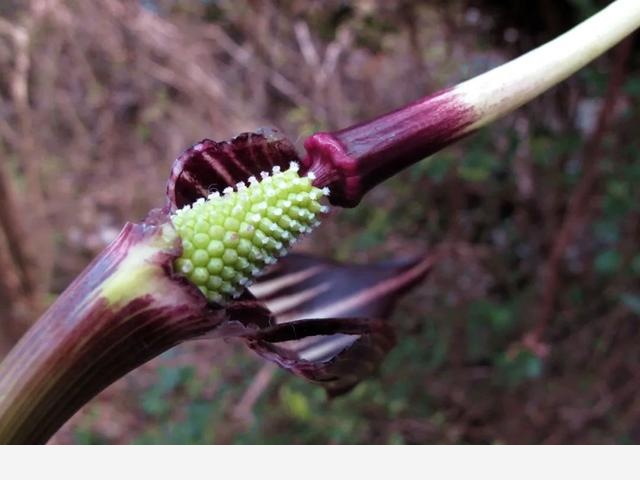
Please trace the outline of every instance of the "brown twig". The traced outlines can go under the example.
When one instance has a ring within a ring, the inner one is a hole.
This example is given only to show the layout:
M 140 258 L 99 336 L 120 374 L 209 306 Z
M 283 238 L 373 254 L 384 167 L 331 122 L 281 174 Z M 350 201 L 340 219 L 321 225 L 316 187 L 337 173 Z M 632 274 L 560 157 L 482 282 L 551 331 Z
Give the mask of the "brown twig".
M 266 363 L 262 367 L 257 373 L 239 401 L 232 411 L 232 416 L 237 419 L 247 424 L 253 420 L 253 410 L 255 405 L 270 384 L 273 377 L 277 370 L 277 368 L 274 364 Z
M 601 156 L 603 140 L 611 122 L 615 108 L 625 76 L 626 66 L 632 46 L 632 38 L 628 38 L 616 48 L 613 66 L 603 104 L 600 110 L 595 129 L 585 146 L 583 154 L 583 174 L 580 181 L 573 190 L 561 226 L 546 262 L 542 269 L 541 280 L 543 287 L 535 326 L 525 337 L 525 344 L 532 346 L 538 344 L 545 331 L 551 322 L 555 308 L 557 293 L 560 286 L 560 272 L 561 262 L 568 247 L 572 244 L 585 221 L 588 213 L 589 199 L 593 193 L 599 177 L 599 160 Z
M 40 180 L 40 169 L 34 133 L 32 109 L 30 103 L 29 78 L 31 66 L 31 37 L 37 21 L 40 6 L 39 2 L 33 2 L 31 15 L 27 15 L 20 24 L 13 24 L 1 18 L 0 33 L 8 36 L 12 40 L 15 57 L 12 71 L 9 76 L 9 89 L 14 109 L 18 135 L 16 149 L 20 161 L 19 166 L 24 174 L 29 201 L 24 203 L 23 207 L 28 207 L 28 215 L 18 215 L 19 205 L 10 184 L 10 178 L 5 168 L 0 169 L 0 203 L 3 207 L 0 216 L 0 227 L 4 232 L 9 253 L 18 273 L 21 298 L 10 297 L 8 303 L 16 305 L 23 303 L 32 314 L 40 309 L 42 294 L 45 290 L 52 259 L 52 253 L 48 243 L 46 212 L 43 189 Z M 17 323 L 10 328 L 20 334 L 29 325 L 10 305 L 11 319 Z
M 12 260 L 5 236 L 0 228 L 0 359 L 4 355 L 18 338 L 15 331 L 14 326 L 18 300 L 22 298 L 21 291 L 21 280 L 19 272 Z

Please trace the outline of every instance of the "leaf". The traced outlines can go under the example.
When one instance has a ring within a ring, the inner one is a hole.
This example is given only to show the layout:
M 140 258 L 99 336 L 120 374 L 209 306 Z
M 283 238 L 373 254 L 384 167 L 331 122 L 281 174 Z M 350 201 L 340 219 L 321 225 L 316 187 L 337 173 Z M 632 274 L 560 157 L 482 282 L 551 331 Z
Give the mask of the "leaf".
M 255 297 L 263 302 L 275 316 L 278 323 L 304 318 L 351 317 L 372 317 L 383 318 L 389 315 L 396 301 L 405 293 L 419 283 L 430 270 L 436 260 L 436 255 L 428 255 L 411 259 L 363 265 L 340 263 L 305 254 L 290 254 L 280 260 L 250 288 Z
M 306 255 L 292 254 L 283 259 L 250 290 L 275 314 L 276 325 L 245 337 L 249 347 L 261 355 L 293 373 L 323 386 L 331 396 L 347 392 L 363 378 L 373 373 L 394 343 L 394 332 L 380 317 L 388 315 L 399 297 L 420 281 L 427 274 L 434 262 L 436 256 L 427 256 L 405 261 L 383 263 L 367 266 L 342 264 Z
M 602 274 L 607 275 L 615 273 L 620 266 L 622 261 L 621 255 L 617 251 L 613 250 L 606 250 L 597 256 L 594 262 L 594 266 L 597 272 Z
M 381 361 L 394 344 L 395 340 L 392 330 L 381 320 L 354 318 L 342 318 L 338 319 L 324 319 L 300 320 L 283 324 L 262 331 L 247 340 L 248 346 L 264 357 L 295 374 L 315 383 L 322 385 L 330 396 L 345 393 L 355 386 L 361 379 L 373 373 Z M 294 345 L 291 349 L 276 344 L 318 337 L 318 342 L 306 342 L 304 346 Z

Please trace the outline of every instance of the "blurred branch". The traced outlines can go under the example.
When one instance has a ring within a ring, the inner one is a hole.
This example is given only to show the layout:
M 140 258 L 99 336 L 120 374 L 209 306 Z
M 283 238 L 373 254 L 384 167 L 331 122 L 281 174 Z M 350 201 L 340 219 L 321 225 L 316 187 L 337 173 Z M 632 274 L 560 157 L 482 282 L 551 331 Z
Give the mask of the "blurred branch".
M 247 424 L 253 420 L 253 410 L 257 402 L 268 387 L 273 377 L 277 370 L 277 365 L 270 363 L 265 363 L 254 377 L 239 401 L 234 408 L 232 412 L 233 417 Z
M 19 302 L 22 296 L 21 291 L 21 278 L 11 257 L 9 246 L 1 228 L 0 231 L 0 359 L 19 338 L 22 332 L 15 332 L 16 317 L 16 313 L 19 309 Z
M 236 42 L 222 29 L 214 25 L 208 25 L 203 32 L 206 37 L 216 41 L 219 46 L 223 48 L 225 52 L 251 73 L 257 67 L 268 72 L 267 79 L 271 86 L 277 90 L 291 101 L 295 105 L 302 105 L 315 112 L 316 107 L 302 91 L 292 82 L 281 73 L 269 65 L 249 50 Z
M 18 304 L 25 300 L 34 312 L 38 310 L 42 293 L 46 291 L 48 272 L 52 256 L 48 244 L 44 198 L 40 182 L 33 128 L 32 114 L 29 98 L 29 85 L 31 33 L 37 19 L 37 15 L 27 15 L 21 25 L 14 25 L 0 17 L 0 34 L 6 34 L 12 39 L 15 55 L 14 64 L 10 76 L 10 93 L 15 111 L 17 128 L 17 152 L 20 160 L 19 165 L 24 172 L 28 194 L 28 214 L 18 204 L 12 191 L 6 167 L 0 165 L 0 203 L 3 207 L 0 211 L 0 227 L 4 232 L 11 258 L 16 266 L 21 289 L 21 298 L 11 295 L 8 302 Z M 29 325 L 22 325 L 22 328 L 15 328 L 18 333 Z M 25 217 L 29 226 L 29 236 L 24 221 Z
M 317 70 L 320 66 L 320 58 L 311 38 L 311 35 L 308 24 L 304 20 L 299 20 L 294 23 L 294 31 L 297 42 L 303 57 L 307 64 Z
M 0 166 L 0 206 L 0 228 L 7 240 L 7 250 L 9 257 L 17 268 L 21 293 L 26 296 L 34 287 L 35 281 L 33 269 L 32 260 L 25 248 L 25 241 L 28 237 L 20 215 L 17 214 L 22 210 L 18 206 L 6 172 L 6 168 L 4 162 Z
M 601 156 L 604 137 L 611 124 L 613 114 L 625 77 L 626 67 L 634 37 L 630 37 L 617 47 L 604 101 L 599 113 L 595 130 L 584 148 L 582 166 L 583 174 L 580 181 L 573 190 L 568 202 L 567 210 L 546 262 L 542 269 L 541 282 L 543 288 L 535 327 L 525 338 L 527 344 L 534 345 L 538 343 L 551 322 L 554 312 L 556 300 L 560 286 L 560 272 L 561 264 L 567 249 L 574 241 L 586 219 L 591 202 L 590 201 L 599 177 L 599 161 Z

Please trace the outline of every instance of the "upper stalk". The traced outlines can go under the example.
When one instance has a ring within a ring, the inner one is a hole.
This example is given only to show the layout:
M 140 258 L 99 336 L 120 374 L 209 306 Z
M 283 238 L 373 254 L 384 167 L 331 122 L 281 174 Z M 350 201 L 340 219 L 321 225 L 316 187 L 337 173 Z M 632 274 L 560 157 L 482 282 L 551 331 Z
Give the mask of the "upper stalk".
M 366 122 L 334 132 L 318 132 L 304 141 L 307 154 L 303 161 L 304 168 L 315 173 L 317 177 L 315 185 L 329 186 L 331 190 L 330 200 L 335 205 L 351 207 L 357 205 L 365 193 L 376 185 L 410 165 L 441 149 L 445 146 L 521 106 L 568 77 L 620 41 L 640 26 L 640 0 L 616 0 L 612 4 L 566 33 L 510 62 L 451 88 L 440 91 L 397 110 Z

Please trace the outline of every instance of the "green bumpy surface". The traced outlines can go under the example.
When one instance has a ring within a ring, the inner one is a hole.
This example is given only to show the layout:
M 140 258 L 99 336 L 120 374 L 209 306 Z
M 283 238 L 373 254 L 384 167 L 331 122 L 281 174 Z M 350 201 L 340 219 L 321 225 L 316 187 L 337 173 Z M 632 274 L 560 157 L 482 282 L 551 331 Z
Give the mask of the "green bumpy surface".
M 292 163 L 289 169 L 283 172 L 276 166 L 270 174 L 264 172 L 259 180 L 253 177 L 249 178 L 249 184 L 239 183 L 235 189 L 227 188 L 222 195 L 215 193 L 177 211 L 172 220 L 182 241 L 183 253 L 175 263 L 176 271 L 184 275 L 201 290 L 210 302 L 223 304 L 241 293 L 263 269 L 285 253 L 294 241 L 317 225 L 318 214 L 328 209 L 319 202 L 329 191 L 312 186 L 313 176 L 300 177 L 297 164 Z

